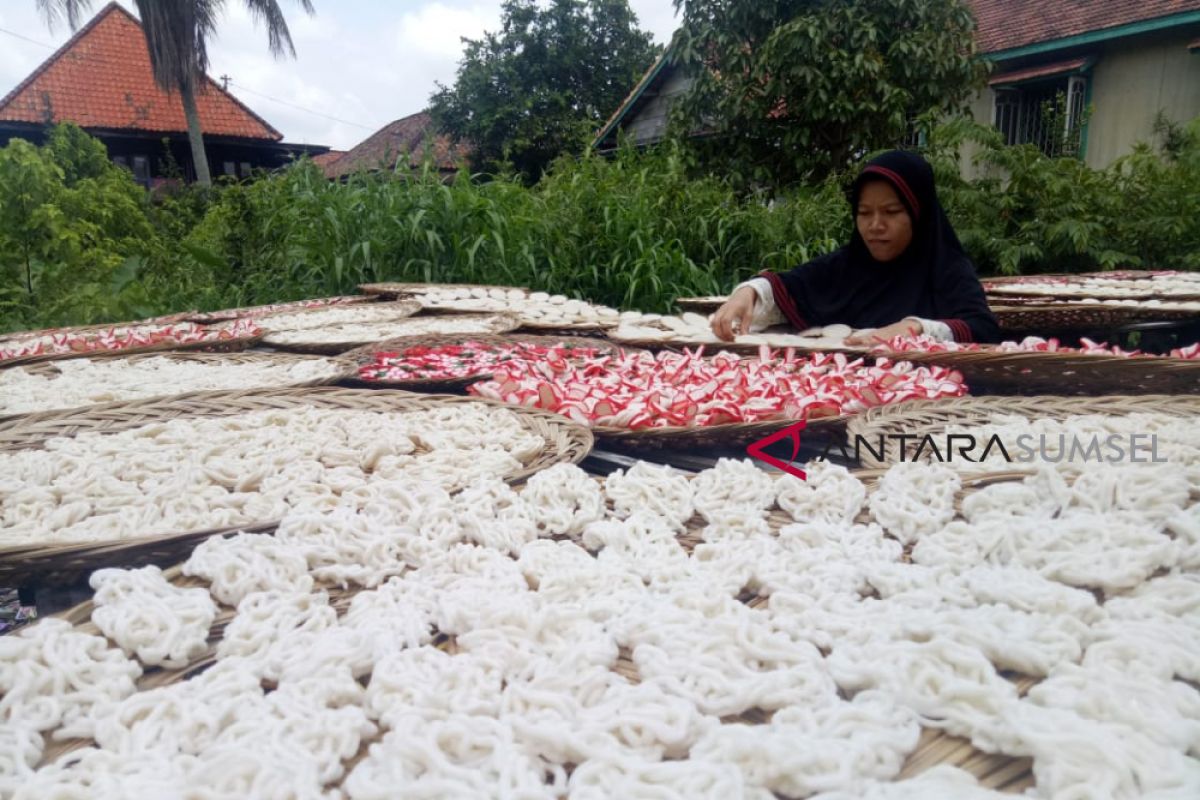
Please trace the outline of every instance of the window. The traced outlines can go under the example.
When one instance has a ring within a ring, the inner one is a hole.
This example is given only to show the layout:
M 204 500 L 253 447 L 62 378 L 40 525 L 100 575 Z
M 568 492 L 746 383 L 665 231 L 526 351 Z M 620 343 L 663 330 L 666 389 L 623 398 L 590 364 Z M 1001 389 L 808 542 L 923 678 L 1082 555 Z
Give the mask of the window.
M 150 165 L 149 158 L 145 156 L 132 156 L 132 166 L 135 180 L 145 186 L 149 186 L 151 177 L 150 172 Z
M 902 149 L 917 149 L 925 146 L 925 134 L 921 127 L 920 121 L 914 116 L 910 116 L 906 121 L 907 127 L 907 131 L 900 140 L 897 146 Z
M 994 111 L 994 123 L 1008 145 L 1033 144 L 1050 156 L 1080 156 L 1080 137 L 1085 119 L 1086 78 L 1078 75 L 1014 87 L 997 87 Z
M 251 177 L 252 171 L 252 165 L 248 162 L 240 162 L 241 173 L 242 177 L 246 178 Z
M 115 165 L 128 169 L 129 169 L 129 164 L 128 159 L 124 156 L 114 156 L 112 160 Z
M 237 177 L 237 166 L 235 162 L 231 161 L 223 161 L 223 175 L 228 176 Z

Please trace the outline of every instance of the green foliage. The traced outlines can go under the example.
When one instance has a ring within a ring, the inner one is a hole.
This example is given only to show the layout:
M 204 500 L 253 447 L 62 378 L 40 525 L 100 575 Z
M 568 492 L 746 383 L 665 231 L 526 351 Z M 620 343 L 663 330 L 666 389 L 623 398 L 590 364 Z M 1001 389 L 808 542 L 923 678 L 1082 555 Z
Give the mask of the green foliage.
M 851 170 L 770 196 L 739 193 L 728 179 L 692 176 L 684 149 L 668 145 L 647 153 L 624 148 L 613 157 L 560 158 L 538 184 L 530 188 L 514 177 L 478 182 L 464 172 L 447 183 L 433 166 L 358 174 L 335 183 L 307 159 L 278 174 L 210 189 L 182 188 L 151 203 L 125 170 L 109 165 L 98 142 L 66 128 L 41 149 L 17 139 L 0 152 L 0 330 L 112 321 L 196 308 L 202 310 L 354 292 L 360 282 L 429 281 L 525 285 L 627 308 L 666 311 L 678 296 L 719 293 L 762 269 L 782 270 L 835 248 L 849 237 L 851 220 L 843 193 Z M 1005 148 L 995 130 L 958 120 L 925 130 L 940 195 L 967 250 L 984 274 L 1092 270 L 1113 266 L 1200 269 L 1200 122 L 1178 127 L 1170 153 L 1145 144 L 1107 170 L 1092 170 L 1074 158 L 1048 158 L 1032 145 Z M 973 147 L 972 165 L 959 163 L 964 143 Z M 980 174 L 963 178 L 964 165 Z
M 465 40 L 466 47 L 453 87 L 440 86 L 431 99 L 430 111 L 441 130 L 471 143 L 473 169 L 496 173 L 507 162 L 528 180 L 536 180 L 556 157 L 564 153 L 578 153 L 603 120 L 618 107 L 625 94 L 659 53 L 649 34 L 640 31 L 626 0 L 552 0 L 548 4 L 529 0 L 505 0 L 500 32 L 486 34 L 479 40 Z
M 1116 177 L 1116 191 L 1121 199 L 1119 213 L 1111 220 L 1116 226 L 1115 233 L 1135 257 L 1135 262 L 1150 267 L 1165 268 L 1171 265 L 1186 269 L 1200 269 L 1200 117 L 1185 126 L 1169 124 L 1160 127 L 1165 158 L 1147 144 L 1140 144 L 1128 155 L 1118 161 L 1112 170 Z
M 610 161 L 595 156 L 559 160 L 543 181 L 530 190 L 514 178 L 475 182 L 464 172 L 447 184 L 433 168 L 396 173 L 358 173 L 344 183 L 328 182 L 314 166 L 301 165 L 276 178 L 228 188 L 184 244 L 197 269 L 208 270 L 213 284 L 227 286 L 229 302 L 250 303 L 351 291 L 360 283 L 380 281 L 482 282 L 526 285 L 628 307 L 668 309 L 678 294 L 712 293 L 766 266 L 781 267 L 836 246 L 836 239 L 822 232 L 827 222 L 846 219 L 836 186 L 825 187 L 821 204 L 805 203 L 801 214 L 788 201 L 770 206 L 755 198 L 740 199 L 728 185 L 715 179 L 690 180 L 678 152 L 650 154 L 626 150 Z
M 1048 158 L 1033 144 L 1005 147 L 997 131 L 962 118 L 928 131 L 929 156 L 935 167 L 940 196 L 966 249 L 983 273 L 1016 274 L 1042 271 L 1067 272 L 1127 267 L 1197 269 L 1200 263 L 1200 120 L 1177 133 L 1175 155 L 1161 153 L 1148 144 L 1139 144 L 1132 153 L 1105 170 L 1093 170 L 1076 158 Z M 980 176 L 967 181 L 959 159 L 962 145 L 969 144 L 974 152 L 971 167 Z
M 89 322 L 138 316 L 152 305 L 136 277 L 140 258 L 156 238 L 148 220 L 145 194 L 126 171 L 110 164 L 103 145 L 73 125 L 54 128 L 45 147 L 38 148 L 20 139 L 0 150 L 0 225 L 0 306 L 4 328 L 20 328 L 34 323 Z
M 984 67 L 974 55 L 974 19 L 963 0 L 674 0 L 684 20 L 673 47 L 676 62 L 696 78 L 692 89 L 673 108 L 672 130 L 681 139 L 699 131 L 709 134 L 692 140 L 702 161 L 723 170 L 731 163 L 734 174 L 744 183 L 783 186 L 846 169 L 860 153 L 894 144 L 904 137 L 910 117 L 931 111 L 959 112 L 982 82 Z

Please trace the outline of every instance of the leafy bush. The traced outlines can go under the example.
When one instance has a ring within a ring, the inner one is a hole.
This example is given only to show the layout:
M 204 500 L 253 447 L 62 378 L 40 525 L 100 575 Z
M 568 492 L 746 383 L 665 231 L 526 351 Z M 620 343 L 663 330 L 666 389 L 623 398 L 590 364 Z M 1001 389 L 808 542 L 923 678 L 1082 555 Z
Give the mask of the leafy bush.
M 1090 168 L 1075 158 L 1048 158 L 1034 145 L 1005 146 L 997 130 L 962 119 L 928 130 L 929 156 L 935 167 L 940 196 L 964 244 L 980 271 L 986 274 L 1089 271 L 1126 267 L 1196 269 L 1200 264 L 1200 119 L 1175 134 L 1173 150 L 1164 152 L 1144 143 L 1103 171 Z M 964 179 L 960 156 L 964 144 L 972 145 L 974 166 L 982 175 L 972 180 Z
M 900 141 L 908 132 L 908 117 L 924 112 L 953 113 L 965 109 L 973 94 L 983 86 L 986 66 L 975 54 L 975 20 L 965 0 L 823 0 L 757 0 L 748 3 L 725 0 L 674 0 L 682 19 L 672 47 L 675 65 L 696 81 L 672 108 L 672 127 L 678 135 L 702 130 L 706 135 L 690 139 L 701 162 L 729 171 L 744 183 L 781 187 L 848 168 L 860 152 Z
M 593 155 L 557 161 L 547 176 L 532 188 L 511 177 L 481 182 L 463 172 L 448 182 L 433 168 L 354 174 L 343 182 L 331 182 L 309 161 L 251 183 L 231 183 L 208 190 L 186 188 L 151 202 L 125 171 L 109 164 L 100 145 L 75 128 L 62 128 L 43 149 L 16 140 L 0 152 L 0 326 L 7 329 L 120 320 L 191 308 L 208 309 L 352 292 L 359 283 L 385 281 L 477 282 L 523 285 L 625 307 L 667 311 L 677 296 L 722 292 L 763 268 L 781 270 L 833 249 L 848 238 L 851 222 L 843 192 L 849 172 L 775 196 L 742 195 L 724 178 L 691 175 L 681 151 L 666 145 L 651 153 L 623 150 L 610 160 Z M 1074 159 L 1048 159 L 1032 147 L 1004 147 L 991 129 L 959 121 L 927 131 L 941 197 L 965 245 L 983 274 L 1086 270 L 1122 266 L 1200 268 L 1200 123 L 1170 129 L 1166 150 L 1142 146 L 1108 170 L 1092 170 Z M 972 141 L 980 178 L 963 178 L 960 147 Z
M 146 196 L 128 172 L 109 162 L 104 146 L 73 125 L 54 128 L 45 147 L 38 148 L 20 139 L 0 150 L 0 307 L 0 322 L 6 330 L 38 324 L 85 323 L 107 319 L 145 315 L 156 305 L 137 278 L 156 236 L 148 220 Z
M 506 177 L 479 184 L 463 172 L 447 184 L 433 169 L 353 175 L 346 183 L 330 183 L 312 165 L 299 165 L 276 178 L 227 188 L 183 247 L 212 273 L 213 283 L 228 286 L 227 301 L 247 303 L 350 291 L 361 282 L 422 281 L 508 283 L 573 294 L 616 305 L 668 309 L 676 295 L 723 292 L 730 283 L 765 266 L 783 267 L 837 246 L 827 227 L 848 218 L 840 201 L 828 203 L 834 184 L 811 191 L 808 197 L 768 205 L 757 198 L 739 198 L 729 186 L 716 179 L 691 179 L 675 151 L 649 154 L 623 150 L 612 162 L 593 155 L 559 161 L 550 175 L 532 189 Z

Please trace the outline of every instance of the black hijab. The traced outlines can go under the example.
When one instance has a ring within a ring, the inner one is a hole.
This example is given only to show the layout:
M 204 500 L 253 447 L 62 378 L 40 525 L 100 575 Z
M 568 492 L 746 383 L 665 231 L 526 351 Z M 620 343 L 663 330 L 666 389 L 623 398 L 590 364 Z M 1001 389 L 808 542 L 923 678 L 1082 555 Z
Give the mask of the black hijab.
M 796 328 L 842 323 L 858 328 L 878 328 L 911 316 L 947 322 L 957 341 L 998 342 L 1000 333 L 974 269 L 937 198 L 932 168 L 920 155 L 904 151 L 891 151 L 869 161 L 852 185 L 848 195 L 853 216 L 864 184 L 882 179 L 896 191 L 913 222 L 913 241 L 899 257 L 886 263 L 874 260 L 855 225 L 849 245 L 784 273 L 762 273 L 771 283 L 776 303 Z

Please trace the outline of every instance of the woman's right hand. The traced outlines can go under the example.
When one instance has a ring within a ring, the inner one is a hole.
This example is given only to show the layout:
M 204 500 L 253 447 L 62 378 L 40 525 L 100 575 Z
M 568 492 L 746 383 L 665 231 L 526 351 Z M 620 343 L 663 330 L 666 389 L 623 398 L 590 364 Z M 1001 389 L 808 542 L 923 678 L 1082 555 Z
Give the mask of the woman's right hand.
M 736 335 L 749 333 L 755 307 L 758 297 L 757 293 L 751 286 L 744 286 L 739 289 L 715 312 L 710 323 L 713 333 L 723 341 L 732 341 Z

